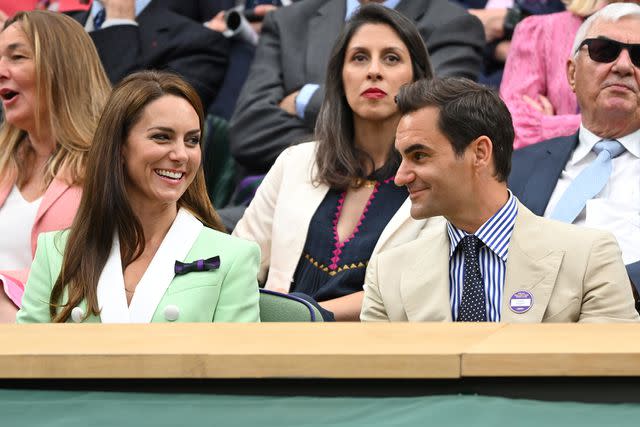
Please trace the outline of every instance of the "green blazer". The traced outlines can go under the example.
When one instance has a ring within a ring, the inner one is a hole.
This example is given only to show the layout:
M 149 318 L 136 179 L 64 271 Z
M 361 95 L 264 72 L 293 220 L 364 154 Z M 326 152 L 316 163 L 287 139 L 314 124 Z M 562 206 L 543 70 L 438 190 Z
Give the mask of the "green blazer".
M 127 306 L 118 237 L 114 238 L 111 253 L 101 275 L 97 289 L 100 316 L 88 315 L 85 300 L 74 309 L 68 321 L 79 322 L 130 323 L 166 322 L 259 322 L 259 297 L 257 275 L 260 259 L 259 247 L 255 244 L 205 227 L 186 210 L 180 209 L 177 217 L 137 286 L 131 304 Z M 60 272 L 68 231 L 43 233 L 39 236 L 37 250 L 23 297 L 22 306 L 17 316 L 17 323 L 37 323 L 50 322 L 49 303 L 51 289 Z M 219 256 L 220 267 L 210 271 L 198 271 L 180 275 L 174 275 L 174 261 L 189 262 Z M 66 292 L 63 301 L 67 300 Z

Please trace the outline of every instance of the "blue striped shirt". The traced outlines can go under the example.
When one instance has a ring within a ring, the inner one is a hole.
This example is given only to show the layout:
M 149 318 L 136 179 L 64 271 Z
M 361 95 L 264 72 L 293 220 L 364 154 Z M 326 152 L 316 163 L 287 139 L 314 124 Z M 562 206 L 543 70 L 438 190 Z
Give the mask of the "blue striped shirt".
M 484 282 L 486 299 L 487 321 L 500 322 L 507 257 L 510 241 L 518 209 L 517 198 L 509 191 L 509 198 L 505 205 L 477 230 L 475 234 L 485 246 L 480 247 L 479 256 L 480 269 Z M 448 222 L 447 227 L 450 243 L 450 300 L 454 322 L 458 317 L 458 312 L 462 296 L 463 286 L 463 273 L 464 257 L 462 249 L 457 250 L 458 244 L 468 233 L 460 230 Z

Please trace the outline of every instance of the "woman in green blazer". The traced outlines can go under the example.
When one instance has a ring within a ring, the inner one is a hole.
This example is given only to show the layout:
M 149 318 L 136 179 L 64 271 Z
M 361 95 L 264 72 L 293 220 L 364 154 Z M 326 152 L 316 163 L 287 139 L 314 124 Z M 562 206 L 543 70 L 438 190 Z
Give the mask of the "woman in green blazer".
M 83 321 L 113 323 L 244 321 L 259 321 L 257 274 L 260 257 L 257 245 L 222 233 L 223 228 L 207 197 L 202 169 L 200 139 L 204 120 L 201 103 L 194 89 L 174 74 L 147 71 L 134 74 L 125 79 L 114 89 L 101 118 L 90 150 L 83 196 L 75 221 L 68 231 L 41 234 L 20 310 L 17 319 L 18 323 Z

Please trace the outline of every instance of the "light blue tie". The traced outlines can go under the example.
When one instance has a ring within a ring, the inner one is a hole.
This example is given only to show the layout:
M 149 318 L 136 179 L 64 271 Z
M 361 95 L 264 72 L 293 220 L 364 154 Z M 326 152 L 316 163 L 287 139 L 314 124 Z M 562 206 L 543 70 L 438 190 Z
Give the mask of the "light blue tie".
M 557 220 L 571 224 L 584 208 L 587 201 L 591 199 L 599 193 L 605 186 L 609 179 L 612 169 L 612 159 L 622 154 L 625 150 L 624 146 L 615 140 L 604 140 L 595 144 L 593 151 L 598 154 L 597 158 L 580 173 L 573 181 L 565 191 L 552 213 L 551 218 Z

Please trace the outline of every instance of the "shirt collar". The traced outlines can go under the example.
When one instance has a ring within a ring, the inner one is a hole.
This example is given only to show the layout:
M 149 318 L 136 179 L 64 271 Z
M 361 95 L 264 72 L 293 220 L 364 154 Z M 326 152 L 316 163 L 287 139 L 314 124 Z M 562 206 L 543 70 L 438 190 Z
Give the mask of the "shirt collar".
M 135 0 L 135 13 L 136 17 L 147 7 L 151 0 Z M 95 17 L 98 12 L 104 8 L 101 2 L 97 0 L 94 0 L 91 7 L 90 13 L 92 17 Z
M 359 0 L 346 0 L 346 10 L 345 21 L 349 20 L 353 14 L 360 5 Z M 395 9 L 401 0 L 385 0 L 382 4 L 386 7 L 391 9 Z
M 479 238 L 485 246 L 501 258 L 503 262 L 507 262 L 509 244 L 516 218 L 518 209 L 517 198 L 509 190 L 509 198 L 503 207 L 499 210 L 476 231 L 475 236 Z M 450 240 L 450 258 L 454 255 L 456 249 L 460 241 L 469 233 L 462 231 L 447 221 L 447 229 Z
M 579 142 L 569 162 L 570 165 L 574 165 L 584 159 L 592 150 L 595 144 L 603 139 L 585 128 L 581 123 L 579 131 Z M 637 158 L 640 158 L 640 129 L 632 133 L 616 139 L 625 147 L 625 149 Z

